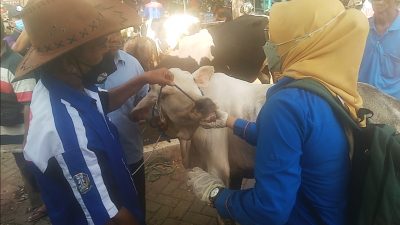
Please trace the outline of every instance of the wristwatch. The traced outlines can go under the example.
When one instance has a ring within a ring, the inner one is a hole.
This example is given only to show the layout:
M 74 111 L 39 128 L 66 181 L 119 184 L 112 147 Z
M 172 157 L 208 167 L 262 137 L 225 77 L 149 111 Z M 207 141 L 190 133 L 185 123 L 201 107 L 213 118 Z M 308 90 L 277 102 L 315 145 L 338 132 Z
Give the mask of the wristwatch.
M 209 197 L 210 205 L 215 208 L 214 201 L 215 203 L 215 200 L 217 197 L 222 191 L 223 187 L 216 187 L 212 189 L 209 195 Z

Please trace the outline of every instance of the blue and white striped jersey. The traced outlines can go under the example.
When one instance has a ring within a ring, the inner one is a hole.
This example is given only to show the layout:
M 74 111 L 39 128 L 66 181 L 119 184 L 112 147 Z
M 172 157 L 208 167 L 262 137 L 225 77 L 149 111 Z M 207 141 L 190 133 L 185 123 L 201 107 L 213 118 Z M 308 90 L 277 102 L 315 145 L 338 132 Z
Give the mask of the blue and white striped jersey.
M 26 145 L 24 150 L 25 158 L 33 163 L 33 170 L 36 176 L 51 220 L 53 224 L 104 224 L 111 218 L 115 216 L 121 207 L 125 207 L 140 221 L 144 224 L 143 213 L 140 209 L 134 184 L 126 167 L 122 149 L 118 140 L 118 132 L 105 115 L 103 106 L 107 106 L 107 93 L 100 90 L 93 86 L 82 91 L 78 91 L 51 77 L 45 76 L 38 83 L 34 90 L 31 106 L 32 116 Z

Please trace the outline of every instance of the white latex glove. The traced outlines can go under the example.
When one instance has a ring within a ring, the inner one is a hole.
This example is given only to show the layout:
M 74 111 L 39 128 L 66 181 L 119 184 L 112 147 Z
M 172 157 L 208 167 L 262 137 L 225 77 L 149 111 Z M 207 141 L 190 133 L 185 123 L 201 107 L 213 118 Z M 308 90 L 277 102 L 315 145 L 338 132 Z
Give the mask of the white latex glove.
M 225 187 L 225 186 L 221 179 L 210 174 L 198 167 L 194 168 L 188 172 L 188 180 L 187 185 L 191 187 L 194 193 L 199 199 L 208 203 L 210 203 L 209 198 L 210 192 L 216 187 Z
M 213 120 L 205 121 L 201 121 L 200 124 L 203 128 L 207 129 L 214 128 L 222 128 L 226 127 L 228 117 L 228 113 L 224 111 L 218 110 L 216 112 L 216 118 Z

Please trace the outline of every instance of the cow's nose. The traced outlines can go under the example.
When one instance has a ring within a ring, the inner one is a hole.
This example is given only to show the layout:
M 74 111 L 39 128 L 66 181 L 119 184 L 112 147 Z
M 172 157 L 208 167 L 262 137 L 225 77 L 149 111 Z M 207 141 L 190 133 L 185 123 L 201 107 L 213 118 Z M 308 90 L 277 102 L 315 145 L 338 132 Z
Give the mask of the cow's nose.
M 196 100 L 195 104 L 195 108 L 197 112 L 204 116 L 208 116 L 210 113 L 215 112 L 217 107 L 216 105 L 211 99 L 207 98 L 201 98 L 203 99 Z

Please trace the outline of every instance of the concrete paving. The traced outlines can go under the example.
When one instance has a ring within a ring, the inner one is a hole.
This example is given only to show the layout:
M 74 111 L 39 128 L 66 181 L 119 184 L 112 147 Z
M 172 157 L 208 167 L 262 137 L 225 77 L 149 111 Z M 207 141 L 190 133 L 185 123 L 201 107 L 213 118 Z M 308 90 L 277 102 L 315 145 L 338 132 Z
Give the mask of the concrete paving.
M 149 145 L 145 147 L 145 158 L 150 157 L 146 164 L 146 199 L 147 203 L 146 210 L 147 218 L 146 220 L 148 225 L 217 225 L 217 214 L 215 209 L 200 201 L 196 198 L 186 185 L 186 173 L 181 163 L 180 158 L 177 140 L 173 140 L 171 143 L 163 142 L 153 151 L 154 145 Z M 21 225 L 26 224 L 47 225 L 51 224 L 47 217 L 35 223 L 30 223 L 25 220 L 29 216 L 26 212 L 29 207 L 29 200 L 18 202 L 14 197 L 14 193 L 22 183 L 21 176 L 11 153 L 1 152 L 1 198 L 0 225 Z

